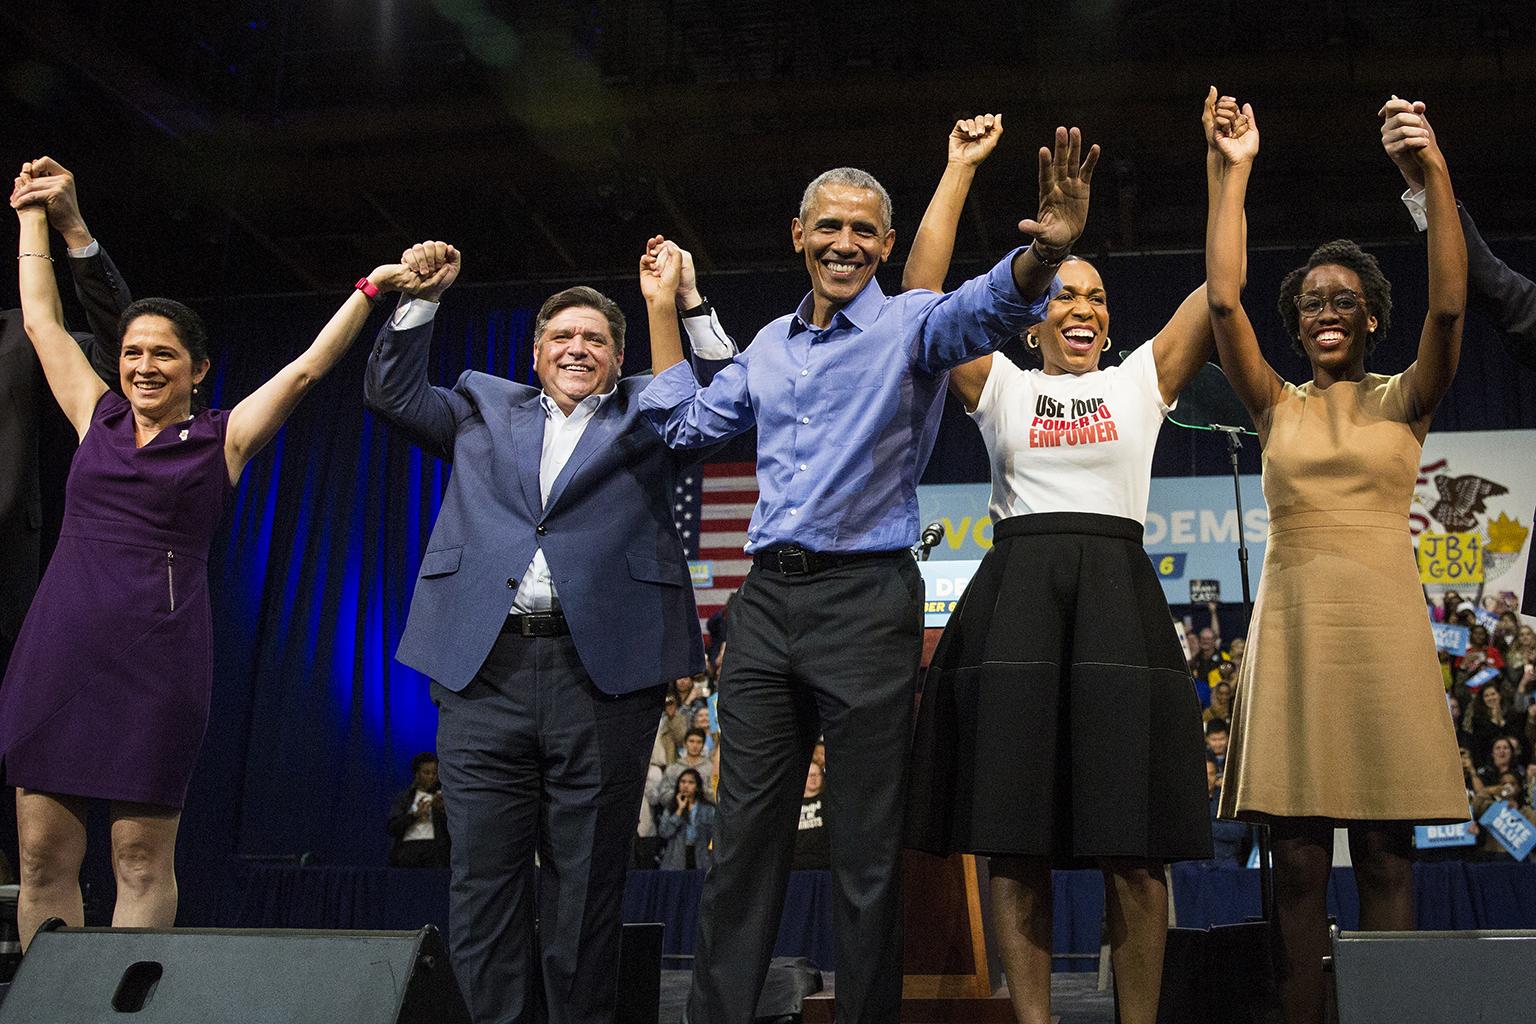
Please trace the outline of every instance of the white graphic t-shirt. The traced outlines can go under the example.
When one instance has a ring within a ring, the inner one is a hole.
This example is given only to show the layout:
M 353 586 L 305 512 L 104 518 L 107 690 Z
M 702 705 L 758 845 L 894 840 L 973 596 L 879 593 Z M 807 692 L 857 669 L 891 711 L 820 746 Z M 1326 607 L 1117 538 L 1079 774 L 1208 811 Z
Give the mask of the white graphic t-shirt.
M 981 431 L 991 462 L 992 494 L 989 509 L 993 521 L 1033 513 L 1075 511 L 1113 515 L 1144 523 L 1149 499 L 1151 463 L 1161 422 L 1173 407 L 1164 403 L 1159 391 L 1152 343 L 1140 345 L 1119 365 L 1079 375 L 1047 375 L 1040 369 L 1023 370 L 1000 352 L 996 356 L 973 417 Z

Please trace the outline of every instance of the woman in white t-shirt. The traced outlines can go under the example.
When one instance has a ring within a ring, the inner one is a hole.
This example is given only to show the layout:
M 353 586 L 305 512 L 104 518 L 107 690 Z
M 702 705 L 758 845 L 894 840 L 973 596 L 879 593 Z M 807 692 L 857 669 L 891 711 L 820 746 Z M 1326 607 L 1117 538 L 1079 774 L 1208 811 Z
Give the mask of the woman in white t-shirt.
M 1115 366 L 1099 367 L 1110 346 L 1108 298 L 1099 272 L 1087 261 L 1068 256 L 1061 264 L 1044 320 L 1029 329 L 1024 342 L 1042 365 L 1026 370 L 1001 353 L 952 370 L 948 386 L 980 428 L 991 465 L 993 544 L 952 617 L 927 675 L 913 750 L 907 845 L 942 855 L 967 852 L 990 856 L 992 914 L 1016 1015 L 1021 1022 L 1049 1020 L 1052 867 L 1085 866 L 1103 870 L 1121 1020 L 1134 1024 L 1155 1020 L 1167 917 L 1165 862 L 1212 856 L 1200 708 L 1158 579 L 1142 546 L 1153 453 L 1163 419 L 1214 347 L 1203 285 L 1185 299 L 1163 330 Z M 942 287 L 959 215 L 974 169 L 1002 132 L 1000 117 L 959 121 L 950 137 L 950 163 L 917 234 L 903 281 L 907 287 Z

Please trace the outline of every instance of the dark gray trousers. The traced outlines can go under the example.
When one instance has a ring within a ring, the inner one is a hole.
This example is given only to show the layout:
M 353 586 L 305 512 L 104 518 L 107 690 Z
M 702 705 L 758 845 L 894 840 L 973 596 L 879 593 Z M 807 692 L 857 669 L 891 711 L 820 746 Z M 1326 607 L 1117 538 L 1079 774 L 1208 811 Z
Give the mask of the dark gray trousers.
M 503 632 L 470 686 L 456 693 L 434 683 L 431 692 L 439 709 L 438 754 L 451 846 L 450 941 L 455 971 L 475 1024 L 611 1024 L 615 1008 L 621 897 L 649 754 L 661 712 L 663 686 L 615 697 L 598 690 L 584 671 L 570 637 L 530 638 Z M 535 886 L 534 853 L 540 861 Z
M 922 641 L 922 580 L 914 561 L 903 554 L 794 578 L 754 568 L 733 602 L 719 706 L 722 746 L 714 861 L 703 891 L 688 1017 L 691 1024 L 750 1024 L 779 927 L 808 763 L 819 732 L 826 740 L 828 825 L 834 887 L 837 1017 L 840 1024 L 888 1024 L 898 1019 L 901 993 L 902 918 L 900 857 L 914 688 Z

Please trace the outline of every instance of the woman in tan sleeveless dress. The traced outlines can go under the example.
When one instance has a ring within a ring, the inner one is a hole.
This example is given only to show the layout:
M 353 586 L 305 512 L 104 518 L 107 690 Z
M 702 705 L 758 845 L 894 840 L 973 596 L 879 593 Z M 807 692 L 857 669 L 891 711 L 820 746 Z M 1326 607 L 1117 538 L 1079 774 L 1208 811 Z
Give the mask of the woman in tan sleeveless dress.
M 1418 109 L 1396 100 L 1382 109 L 1384 141 L 1405 151 L 1425 179 L 1428 204 L 1429 308 L 1414 365 L 1393 377 L 1365 372 L 1366 353 L 1388 333 L 1391 289 L 1373 258 L 1347 240 L 1325 244 L 1281 284 L 1280 308 L 1291 337 L 1312 363 L 1313 380 L 1297 387 L 1282 380 L 1265 360 L 1240 300 L 1241 220 L 1247 178 L 1259 142 L 1250 107 L 1243 107 L 1247 127 L 1221 126 L 1221 146 L 1243 156 L 1216 191 L 1207 231 L 1208 298 L 1221 361 L 1258 427 L 1263 448 L 1263 483 L 1271 517 L 1267 551 L 1238 690 L 1220 814 L 1270 824 L 1274 843 L 1276 914 L 1284 957 L 1280 992 L 1287 1022 L 1322 1021 L 1324 988 L 1321 966 L 1327 947 L 1325 892 L 1331 867 L 1332 828 L 1347 827 L 1360 898 L 1362 929 L 1412 929 L 1411 823 L 1465 820 L 1468 811 L 1452 726 L 1413 555 L 1408 516 L 1422 442 L 1457 365 L 1466 285 L 1466 253 L 1446 164 Z

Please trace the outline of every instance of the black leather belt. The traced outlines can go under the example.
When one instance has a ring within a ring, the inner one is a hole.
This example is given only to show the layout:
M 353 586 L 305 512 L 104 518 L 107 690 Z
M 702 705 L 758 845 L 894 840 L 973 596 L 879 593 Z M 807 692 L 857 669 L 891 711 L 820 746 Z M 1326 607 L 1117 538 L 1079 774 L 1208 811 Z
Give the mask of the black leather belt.
M 568 635 L 570 631 L 564 613 L 558 609 L 546 612 L 509 614 L 502 630 L 526 637 L 551 637 Z
M 791 576 L 808 575 L 838 567 L 857 563 L 903 556 L 910 557 L 908 549 L 889 551 L 850 553 L 826 553 L 810 551 L 795 545 L 769 547 L 755 552 L 752 557 L 755 567 L 765 570 Z

